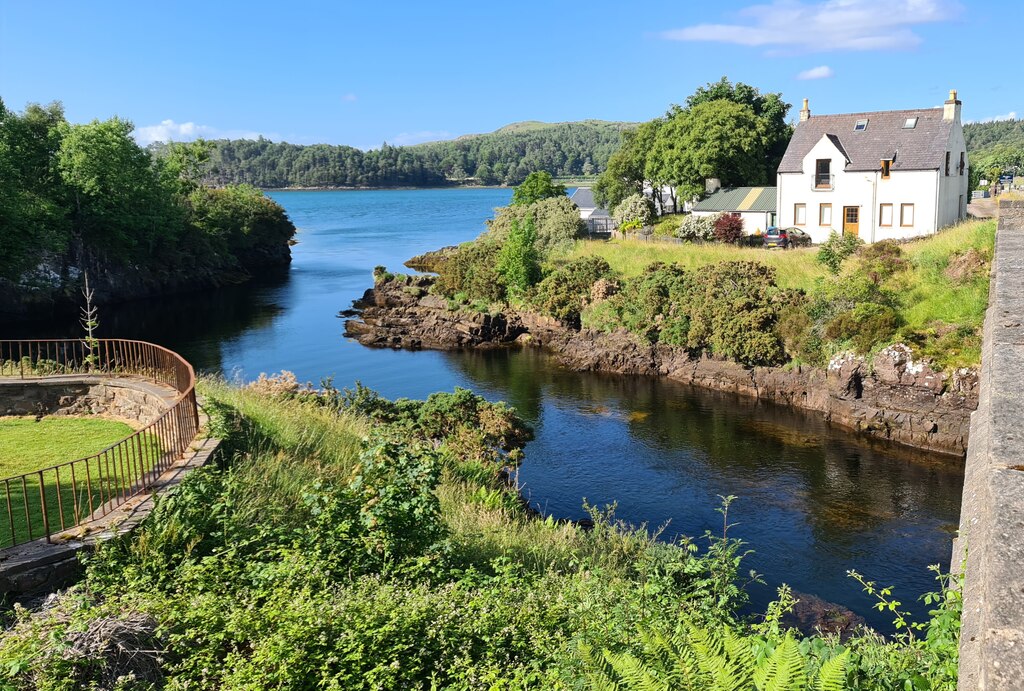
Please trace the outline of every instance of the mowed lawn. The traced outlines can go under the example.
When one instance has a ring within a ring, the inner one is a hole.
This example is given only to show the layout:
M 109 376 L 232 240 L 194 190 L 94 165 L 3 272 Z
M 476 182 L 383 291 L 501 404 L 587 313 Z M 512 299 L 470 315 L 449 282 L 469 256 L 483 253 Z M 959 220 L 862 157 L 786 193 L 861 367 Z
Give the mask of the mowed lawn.
M 0 417 L 0 479 L 41 469 L 96 453 L 130 435 L 133 431 L 130 426 L 121 422 L 92 417 L 86 418 L 52 416 L 39 419 L 32 417 Z
M 37 419 L 33 417 L 0 417 L 0 547 L 19 543 L 44 536 L 48 526 L 51 532 L 71 527 L 104 504 L 111 508 L 132 492 L 131 488 L 144 475 L 150 475 L 160 456 L 160 443 L 154 435 L 146 434 L 137 441 L 94 457 L 133 433 L 133 429 L 127 424 L 100 418 L 55 417 Z M 58 472 L 51 467 L 86 457 L 92 457 L 75 465 L 74 470 L 64 465 Z M 6 480 L 30 472 L 25 479 Z M 44 517 L 43 498 L 47 503 Z

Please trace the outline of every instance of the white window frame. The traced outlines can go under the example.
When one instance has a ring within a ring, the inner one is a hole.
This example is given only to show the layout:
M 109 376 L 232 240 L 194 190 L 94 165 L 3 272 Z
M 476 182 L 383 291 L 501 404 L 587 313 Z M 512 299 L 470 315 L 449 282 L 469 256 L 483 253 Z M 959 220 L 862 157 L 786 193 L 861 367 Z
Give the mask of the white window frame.
M 893 204 L 889 203 L 881 203 L 879 209 L 879 227 L 891 227 L 893 224 Z M 888 222 L 885 222 L 886 218 L 885 210 L 888 210 Z
M 806 226 L 806 203 L 796 203 L 794 206 L 794 225 L 799 226 Z
M 900 212 L 901 227 L 913 227 L 915 219 L 915 208 L 913 203 L 901 204 L 901 214 Z M 909 224 L 907 221 L 907 212 L 909 208 Z
M 824 226 L 830 227 L 832 224 L 832 203 L 824 203 L 819 205 L 819 226 L 826 227 Z M 826 210 L 827 212 L 827 219 L 826 216 Z

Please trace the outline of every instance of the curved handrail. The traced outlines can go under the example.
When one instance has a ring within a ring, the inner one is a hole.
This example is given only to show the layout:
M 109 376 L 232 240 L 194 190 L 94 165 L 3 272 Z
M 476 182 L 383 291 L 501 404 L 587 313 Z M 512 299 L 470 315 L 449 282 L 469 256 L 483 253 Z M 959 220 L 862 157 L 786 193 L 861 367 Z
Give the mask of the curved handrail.
M 19 380 L 52 380 L 62 377 L 89 375 L 145 379 L 171 387 L 179 394 L 163 413 L 137 431 L 95 454 L 27 473 L 0 479 L 0 547 L 13 546 L 44 537 L 49 541 L 54 534 L 93 519 L 103 517 L 145 490 L 183 455 L 198 433 L 199 421 L 194 369 L 183 357 L 168 349 L 148 342 L 123 339 L 45 339 L 41 340 L 0 340 L 0 378 L 15 378 Z

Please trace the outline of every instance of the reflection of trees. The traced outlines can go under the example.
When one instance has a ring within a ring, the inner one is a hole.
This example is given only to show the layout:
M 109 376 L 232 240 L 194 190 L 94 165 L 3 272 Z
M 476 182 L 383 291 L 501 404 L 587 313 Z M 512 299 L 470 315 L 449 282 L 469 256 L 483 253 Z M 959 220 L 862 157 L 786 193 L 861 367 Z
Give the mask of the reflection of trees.
M 288 281 L 287 269 L 271 272 L 244 284 L 212 290 L 99 306 L 100 337 L 146 340 L 176 350 L 193 364 L 197 370 L 221 370 L 223 343 L 248 330 L 268 327 L 283 311 L 282 307 L 266 299 L 266 294 L 284 287 Z M 81 330 L 74 313 L 51 319 L 19 323 L 4 330 L 13 338 L 55 338 L 80 336 Z
M 816 414 L 756 401 L 744 396 L 702 389 L 652 377 L 605 375 L 567 371 L 541 353 L 530 349 L 451 354 L 451 361 L 478 385 L 498 390 L 531 421 L 539 421 L 543 399 L 568 401 L 582 410 L 609 410 L 615 424 L 624 424 L 632 438 L 665 453 L 637 454 L 633 459 L 675 476 L 685 486 L 696 462 L 705 466 L 695 472 L 722 478 L 733 487 L 749 487 L 752 494 L 771 495 L 786 508 L 805 515 L 817 541 L 849 544 L 883 525 L 911 514 L 956 523 L 963 479 L 963 462 L 860 438 L 829 425 Z M 687 448 L 697 453 L 679 454 Z M 775 489 L 787 485 L 788 493 Z

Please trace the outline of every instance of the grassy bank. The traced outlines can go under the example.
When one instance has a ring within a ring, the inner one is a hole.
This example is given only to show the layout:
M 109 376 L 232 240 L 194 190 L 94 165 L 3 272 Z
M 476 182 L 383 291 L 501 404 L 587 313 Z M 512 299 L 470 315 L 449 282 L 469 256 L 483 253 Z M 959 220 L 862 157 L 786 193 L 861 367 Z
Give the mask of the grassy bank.
M 667 545 L 616 523 L 610 512 L 594 510 L 591 530 L 531 516 L 504 478 L 531 434 L 511 409 L 459 390 L 417 401 L 388 401 L 367 390 L 308 392 L 281 378 L 244 391 L 212 380 L 201 384 L 213 431 L 225 439 L 218 465 L 193 472 L 132 537 L 110 545 L 89 562 L 85 584 L 36 614 L 20 613 L 0 638 L 0 677 L 8 688 L 227 689 L 516 689 L 657 688 L 715 688 L 801 688 L 910 688 L 916 678 L 929 678 L 934 688 L 954 688 L 958 599 L 947 593 L 925 637 L 901 636 L 887 643 L 866 631 L 847 641 L 787 631 L 780 617 L 793 600 L 785 589 L 768 612 L 753 618 L 739 615 L 743 602 L 741 545 L 722 534 Z

